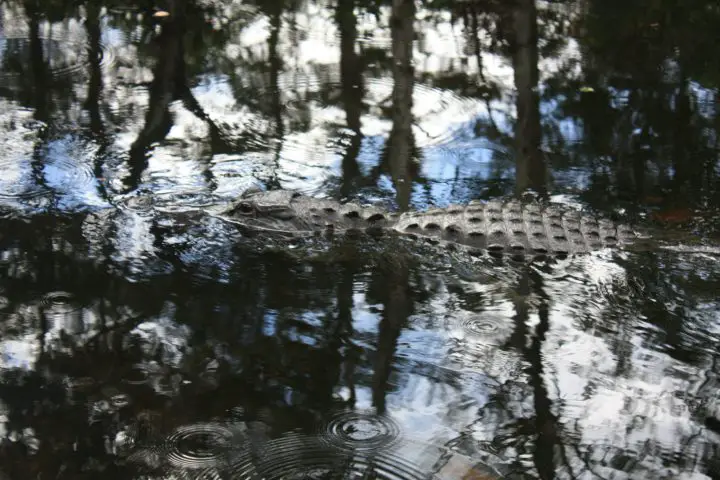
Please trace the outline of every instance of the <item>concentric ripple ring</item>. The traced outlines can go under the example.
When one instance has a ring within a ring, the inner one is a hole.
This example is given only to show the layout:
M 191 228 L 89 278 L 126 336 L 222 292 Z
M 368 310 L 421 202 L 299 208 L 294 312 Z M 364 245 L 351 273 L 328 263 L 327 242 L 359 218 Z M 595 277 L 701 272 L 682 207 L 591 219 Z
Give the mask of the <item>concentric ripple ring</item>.
M 513 324 L 501 315 L 494 314 L 491 312 L 485 312 L 482 314 L 473 314 L 468 312 L 450 316 L 445 321 L 445 326 L 450 336 L 456 340 L 465 341 L 480 345 L 501 345 L 512 333 Z
M 221 424 L 209 422 L 181 426 L 176 429 L 166 438 L 165 445 L 168 461 L 174 465 L 182 468 L 191 469 L 205 468 L 221 464 L 230 450 L 237 448 L 236 435 L 231 429 Z
M 55 291 L 44 294 L 41 300 L 42 303 L 45 308 L 59 314 L 67 314 L 72 313 L 80 309 L 82 307 L 76 303 L 73 294 L 65 291 Z
M 318 437 L 294 434 L 268 443 L 261 458 L 252 459 L 248 456 L 232 468 L 231 478 L 262 478 L 266 480 L 291 480 L 349 478 L 370 478 L 380 480 L 418 480 L 431 478 L 432 473 L 406 461 L 401 457 L 385 451 L 375 454 L 358 452 L 342 451 L 330 447 Z
M 399 426 L 389 417 L 368 412 L 346 410 L 334 414 L 318 431 L 320 439 L 328 445 L 344 451 L 374 451 L 392 444 L 398 439 L 400 432 Z

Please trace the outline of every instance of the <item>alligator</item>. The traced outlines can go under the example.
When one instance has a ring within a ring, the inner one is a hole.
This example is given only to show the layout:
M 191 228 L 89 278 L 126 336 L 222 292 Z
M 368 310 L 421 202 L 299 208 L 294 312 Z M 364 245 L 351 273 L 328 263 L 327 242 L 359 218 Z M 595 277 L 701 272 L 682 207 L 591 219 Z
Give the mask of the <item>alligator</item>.
M 391 232 L 453 246 L 462 246 L 476 253 L 486 252 L 492 256 L 537 257 L 563 257 L 631 243 L 639 236 L 635 231 L 606 219 L 598 218 L 562 205 L 506 199 L 485 201 L 474 201 L 462 206 L 455 205 L 425 211 L 389 212 L 376 207 L 368 207 L 326 199 L 319 199 L 288 190 L 250 191 L 222 211 L 219 216 L 254 231 L 287 235 L 327 234 L 361 232 L 376 235 Z

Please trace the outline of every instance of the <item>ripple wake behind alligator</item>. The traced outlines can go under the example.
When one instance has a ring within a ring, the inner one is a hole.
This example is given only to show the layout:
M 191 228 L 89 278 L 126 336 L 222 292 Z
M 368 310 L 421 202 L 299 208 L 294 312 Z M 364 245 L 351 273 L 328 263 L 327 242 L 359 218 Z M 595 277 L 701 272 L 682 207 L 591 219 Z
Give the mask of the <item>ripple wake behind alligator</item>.
M 628 244 L 637 238 L 637 234 L 628 228 L 559 205 L 521 202 L 513 199 L 494 200 L 486 202 L 472 202 L 464 206 L 453 206 L 421 212 L 391 213 L 375 207 L 362 207 L 353 203 L 342 204 L 332 200 L 312 198 L 293 191 L 276 190 L 265 192 L 250 192 L 230 207 L 219 213 L 224 218 L 253 230 L 291 235 L 304 235 L 318 233 L 364 232 L 375 235 L 391 232 L 426 239 L 433 243 L 443 242 L 450 246 L 464 246 L 475 252 L 518 257 L 560 257 Z

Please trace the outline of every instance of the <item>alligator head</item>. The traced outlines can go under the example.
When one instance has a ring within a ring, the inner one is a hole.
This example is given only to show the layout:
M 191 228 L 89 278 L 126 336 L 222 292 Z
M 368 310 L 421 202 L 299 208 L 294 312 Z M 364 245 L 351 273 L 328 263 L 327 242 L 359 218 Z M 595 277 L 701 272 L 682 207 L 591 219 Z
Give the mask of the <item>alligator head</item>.
M 376 231 L 392 225 L 397 217 L 397 214 L 388 213 L 374 207 L 362 207 L 353 203 L 343 204 L 332 200 L 309 197 L 297 192 L 282 190 L 272 191 L 249 191 L 229 208 L 222 212 L 222 217 L 252 229 L 282 233 L 296 233 L 344 231 Z

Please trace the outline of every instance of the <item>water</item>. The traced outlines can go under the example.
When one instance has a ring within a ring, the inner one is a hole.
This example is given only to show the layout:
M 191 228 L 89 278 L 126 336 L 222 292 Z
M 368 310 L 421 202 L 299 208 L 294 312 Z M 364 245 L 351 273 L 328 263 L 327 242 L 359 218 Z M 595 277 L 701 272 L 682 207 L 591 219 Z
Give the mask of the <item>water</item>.
M 704 2 L 670 2 L 655 10 L 613 1 L 538 3 L 534 21 L 527 1 L 520 11 L 479 2 L 419 2 L 414 12 L 401 2 L 395 15 L 385 2 L 161 2 L 151 5 L 6 0 L 0 6 L 0 394 L 0 478 L 237 479 L 268 478 L 487 479 L 491 478 L 590 479 L 720 479 L 720 406 L 718 399 L 720 320 L 718 227 L 717 66 L 710 54 L 720 32 L 720 12 Z M 250 234 L 204 211 L 229 202 L 251 187 L 294 189 L 309 195 L 371 204 L 392 210 L 423 209 L 512 194 L 517 185 L 537 186 L 538 173 L 523 158 L 548 162 L 550 200 L 651 228 L 656 237 L 637 248 L 535 263 L 475 257 L 409 239 L 387 238 L 281 240 Z M 539 52 L 520 41 L 529 20 L 538 25 Z

